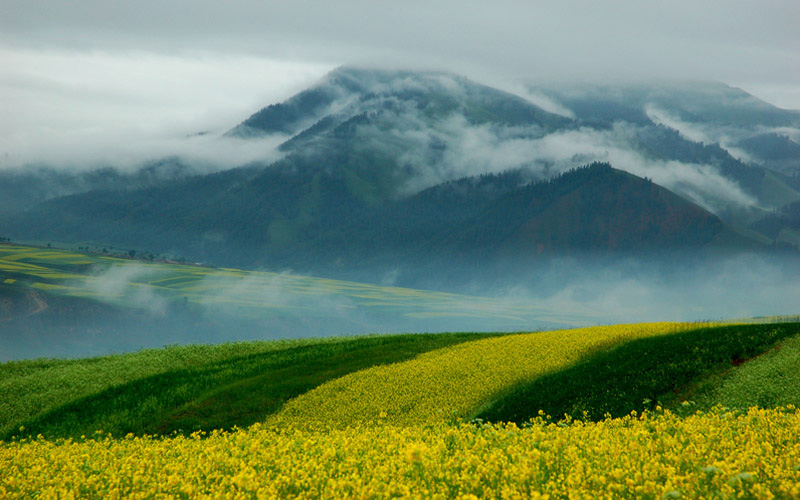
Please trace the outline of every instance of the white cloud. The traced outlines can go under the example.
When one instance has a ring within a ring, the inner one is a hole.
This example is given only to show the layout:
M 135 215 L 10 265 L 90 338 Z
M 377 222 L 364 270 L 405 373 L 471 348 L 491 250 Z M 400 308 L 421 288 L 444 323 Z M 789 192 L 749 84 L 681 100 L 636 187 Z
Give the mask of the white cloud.
M 466 176 L 500 172 L 513 168 L 524 168 L 543 178 L 596 161 L 609 162 L 613 167 L 641 177 L 648 177 L 658 184 L 685 196 L 714 213 L 720 213 L 731 206 L 752 207 L 757 201 L 711 165 L 686 163 L 670 160 L 651 159 L 635 151 L 632 145 L 632 130 L 620 124 L 611 130 L 598 130 L 587 128 L 560 131 L 542 136 L 531 134 L 529 130 L 493 125 L 470 125 L 463 117 L 456 115 L 432 126 L 425 124 L 423 120 L 405 115 L 406 129 L 397 132 L 409 146 L 400 158 L 401 162 L 415 171 L 416 175 L 407 188 L 412 191 L 422 189 L 444 181 Z M 448 145 L 439 159 L 432 159 L 426 156 L 426 147 L 431 136 Z
M 447 0 L 442 2 L 401 2 L 348 0 L 337 2 L 194 1 L 191 6 L 172 0 L 126 2 L 45 0 L 34 2 L 7 0 L 0 18 L 0 157 L 6 166 L 98 147 L 104 151 L 124 140 L 132 144 L 179 137 L 202 130 L 222 131 L 267 104 L 281 100 L 340 63 L 449 70 L 513 90 L 519 78 L 583 80 L 683 78 L 735 82 L 784 107 L 800 108 L 797 56 L 800 51 L 800 32 L 796 26 L 800 8 L 795 0 L 726 2 L 678 0 L 661 4 L 582 0 L 532 3 L 521 0 L 489 2 Z M 520 94 L 546 109 L 569 116 L 568 110 L 539 96 Z
M 236 166 L 249 161 L 274 159 L 278 138 L 268 141 L 237 142 L 217 137 L 262 107 L 285 98 L 313 83 L 331 67 L 323 65 L 290 62 L 247 56 L 201 53 L 181 57 L 152 53 L 130 52 L 114 53 L 0 48 L 0 106 L 5 114 L 0 126 L 0 167 L 13 167 L 32 162 L 45 162 L 64 167 L 128 166 L 160 156 L 182 155 L 218 168 Z M 199 132 L 211 132 L 204 136 L 190 136 Z
M 144 265 L 134 263 L 123 265 L 115 265 L 96 274 L 88 276 L 85 280 L 77 285 L 84 288 L 90 292 L 99 300 L 135 308 L 144 309 L 150 312 L 161 314 L 165 313 L 168 303 L 167 299 L 159 295 L 154 287 L 145 284 L 150 279 L 162 273 L 158 270 Z

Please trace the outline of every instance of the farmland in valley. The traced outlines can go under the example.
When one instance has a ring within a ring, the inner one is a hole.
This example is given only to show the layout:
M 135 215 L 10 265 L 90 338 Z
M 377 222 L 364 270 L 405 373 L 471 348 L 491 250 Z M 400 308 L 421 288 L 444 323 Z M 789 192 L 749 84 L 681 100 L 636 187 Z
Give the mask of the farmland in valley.
M 595 320 L 578 312 L 556 313 L 522 301 L 516 303 L 487 298 L 304 276 L 288 273 L 241 270 L 162 262 L 154 262 L 54 249 L 12 245 L 0 245 L 0 285 L 28 287 L 47 293 L 88 299 L 133 307 L 167 307 L 171 304 L 186 304 L 252 318 L 324 316 L 334 310 L 346 313 L 351 311 L 421 320 L 456 318 L 492 319 L 504 327 L 521 329 L 533 323 L 545 323 L 579 325 Z

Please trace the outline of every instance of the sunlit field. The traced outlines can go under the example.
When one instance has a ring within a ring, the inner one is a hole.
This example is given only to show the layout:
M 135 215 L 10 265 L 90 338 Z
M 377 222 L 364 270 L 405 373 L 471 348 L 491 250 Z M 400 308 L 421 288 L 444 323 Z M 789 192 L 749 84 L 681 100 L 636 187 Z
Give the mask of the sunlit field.
M 0 449 L 0 495 L 4 498 L 224 498 L 247 499 L 276 498 L 493 498 L 516 499 L 541 498 L 649 498 L 797 498 L 800 494 L 800 411 L 789 409 L 754 410 L 746 414 L 719 412 L 679 418 L 669 413 L 636 415 L 594 423 L 574 422 L 549 423 L 539 418 L 525 426 L 468 424 L 400 427 L 377 424 L 337 430 L 273 430 L 261 425 L 242 431 L 160 439 L 96 435 L 55 442 L 40 440 L 6 443 Z
M 520 498 L 754 498 L 798 498 L 800 492 L 800 402 L 783 377 L 765 378 L 764 372 L 782 373 L 794 361 L 800 322 L 728 324 L 653 323 L 494 336 L 472 334 L 405 336 L 183 347 L 95 359 L 23 361 L 1 364 L 5 388 L 0 404 L 27 409 L 29 413 L 4 411 L 5 442 L 0 442 L 0 498 Z M 691 398 L 696 384 L 701 384 L 704 409 L 714 394 L 740 402 L 732 407 L 715 405 L 701 411 Z M 760 377 L 764 390 L 783 394 L 767 406 L 749 396 L 754 377 Z M 552 408 L 585 408 L 583 415 L 548 414 L 536 405 Z M 146 422 L 177 417 L 184 427 L 152 428 Z M 604 399 L 614 402 L 617 415 L 597 416 Z M 185 417 L 191 415 L 210 424 L 193 431 Z

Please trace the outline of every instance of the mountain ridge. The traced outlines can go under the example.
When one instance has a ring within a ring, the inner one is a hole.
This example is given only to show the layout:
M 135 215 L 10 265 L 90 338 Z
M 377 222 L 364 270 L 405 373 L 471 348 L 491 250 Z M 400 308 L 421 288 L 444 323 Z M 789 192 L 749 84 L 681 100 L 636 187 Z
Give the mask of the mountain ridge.
M 676 129 L 647 110 L 647 97 L 626 100 L 624 91 L 598 89 L 620 95 L 595 99 L 594 106 L 618 106 L 614 120 L 603 122 L 575 107 L 575 119 L 551 113 L 521 97 L 447 73 L 338 68 L 314 86 L 285 101 L 262 108 L 227 133 L 245 141 L 272 134 L 282 136 L 284 157 L 267 166 L 255 164 L 211 174 L 186 176 L 164 182 L 97 189 L 34 203 L 24 212 L 0 217 L 0 234 L 26 240 L 91 241 L 238 267 L 286 268 L 376 282 L 396 268 L 419 267 L 409 284 L 440 267 L 451 277 L 468 268 L 489 276 L 493 269 L 509 269 L 557 255 L 581 258 L 636 254 L 648 259 L 672 253 L 769 251 L 770 242 L 794 243 L 761 219 L 800 199 L 800 189 L 791 176 L 734 157 L 725 144 L 692 140 L 690 128 Z M 642 113 L 637 124 L 625 119 L 632 109 Z M 751 131 L 751 123 L 745 123 L 740 133 Z

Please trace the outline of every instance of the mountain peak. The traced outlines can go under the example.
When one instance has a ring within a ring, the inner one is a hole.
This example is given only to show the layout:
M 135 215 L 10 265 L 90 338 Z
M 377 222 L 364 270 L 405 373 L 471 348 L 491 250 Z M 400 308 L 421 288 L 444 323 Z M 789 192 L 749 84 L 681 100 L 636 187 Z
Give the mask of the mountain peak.
M 514 125 L 537 125 L 551 129 L 566 125 L 571 120 L 548 112 L 521 97 L 471 81 L 467 78 L 446 72 L 376 69 L 348 66 L 341 66 L 328 73 L 319 83 L 281 103 L 273 104 L 258 111 L 227 134 L 245 138 L 276 134 L 296 135 L 323 121 L 341 123 L 360 114 L 392 111 L 405 114 L 412 112 L 423 122 L 433 117 L 461 115 L 472 121 L 504 123 Z

